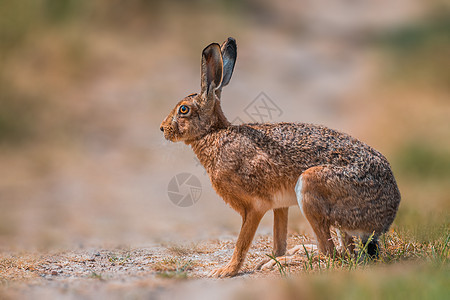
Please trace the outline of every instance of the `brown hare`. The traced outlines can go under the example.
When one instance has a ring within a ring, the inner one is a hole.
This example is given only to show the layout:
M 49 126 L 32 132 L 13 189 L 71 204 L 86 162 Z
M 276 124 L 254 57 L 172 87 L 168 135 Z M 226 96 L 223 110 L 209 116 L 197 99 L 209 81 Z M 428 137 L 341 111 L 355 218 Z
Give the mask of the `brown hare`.
M 177 104 L 161 124 L 160 128 L 166 139 L 175 142 L 182 141 L 191 147 L 208 173 L 213 187 L 223 200 L 242 216 L 242 227 L 230 262 L 225 266 L 210 272 L 211 277 L 235 276 L 241 267 L 261 219 L 268 210 L 274 210 L 274 255 L 281 256 L 286 253 L 288 207 L 298 204 L 316 235 L 319 251 L 326 255 L 333 255 L 335 247 L 330 234 L 330 227 L 335 227 L 343 233 L 342 241 L 347 250 L 353 251 L 353 237 L 357 236 L 365 241 L 373 234 L 373 239 L 369 244 L 369 254 L 375 254 L 378 246 L 377 237 L 388 230 L 394 219 L 400 202 L 400 193 L 388 162 L 383 155 L 369 146 L 346 134 L 318 125 L 300 123 L 256 124 L 232 125 L 221 110 L 221 89 L 228 84 L 234 69 L 237 52 L 236 41 L 229 37 L 222 45 L 213 42 L 203 50 L 201 65 L 201 91 L 187 96 Z

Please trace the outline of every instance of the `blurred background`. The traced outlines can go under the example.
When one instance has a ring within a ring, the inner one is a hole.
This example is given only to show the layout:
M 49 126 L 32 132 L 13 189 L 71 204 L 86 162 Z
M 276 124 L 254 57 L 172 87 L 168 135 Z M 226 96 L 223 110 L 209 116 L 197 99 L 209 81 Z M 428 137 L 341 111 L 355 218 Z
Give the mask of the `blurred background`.
M 145 245 L 164 242 L 197 241 L 237 235 L 241 218 L 216 195 L 190 147 L 165 141 L 158 126 L 177 102 L 188 94 L 199 91 L 201 50 L 211 42 L 223 42 L 229 35 L 237 39 L 238 59 L 232 80 L 222 95 L 224 111 L 229 120 L 252 122 L 249 110 L 262 91 L 281 111 L 263 121 L 291 121 L 317 123 L 349 133 L 381 151 L 391 161 L 402 195 L 402 202 L 393 228 L 404 231 L 417 240 L 428 239 L 449 228 L 450 185 L 450 4 L 444 0 L 316 1 L 223 0 L 219 1 L 69 0 L 0 0 L 0 248 L 5 249 L 42 249 L 90 245 Z M 202 193 L 197 203 L 189 207 L 178 207 L 169 200 L 167 186 L 173 176 L 184 172 L 196 175 L 202 184 Z M 308 225 L 297 207 L 290 209 L 289 232 L 311 234 Z M 268 213 L 258 231 L 261 235 L 271 233 L 272 214 Z

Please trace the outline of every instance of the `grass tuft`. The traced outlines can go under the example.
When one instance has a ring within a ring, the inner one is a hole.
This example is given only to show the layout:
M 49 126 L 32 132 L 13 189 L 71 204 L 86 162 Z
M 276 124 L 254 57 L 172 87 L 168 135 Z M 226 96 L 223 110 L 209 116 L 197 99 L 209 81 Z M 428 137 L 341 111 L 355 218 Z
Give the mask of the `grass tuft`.
M 166 258 L 161 261 L 154 264 L 153 268 L 157 273 L 155 274 L 159 277 L 165 278 L 184 279 L 188 277 L 187 271 L 192 270 L 194 264 L 191 260 L 187 260 L 180 258 Z
M 124 255 L 119 255 L 112 253 L 110 253 L 106 256 L 108 256 L 108 260 L 113 264 L 124 265 L 129 260 L 131 256 L 129 253 L 125 253 Z
M 280 276 L 284 278 L 293 273 L 316 273 L 336 271 L 353 271 L 364 269 L 368 266 L 384 266 L 405 263 L 424 263 L 440 270 L 449 268 L 450 254 L 450 232 L 446 226 L 438 239 L 428 241 L 417 241 L 412 239 L 405 234 L 403 230 L 393 230 L 379 238 L 379 255 L 375 258 L 370 256 L 367 251 L 369 244 L 374 238 L 373 233 L 365 243 L 360 240 L 356 240 L 356 254 L 344 253 L 339 254 L 335 251 L 332 256 L 324 256 L 310 251 L 303 245 L 304 254 L 299 257 L 298 262 L 292 261 L 288 264 L 289 268 L 272 255 L 266 255 L 271 259 L 275 261 Z

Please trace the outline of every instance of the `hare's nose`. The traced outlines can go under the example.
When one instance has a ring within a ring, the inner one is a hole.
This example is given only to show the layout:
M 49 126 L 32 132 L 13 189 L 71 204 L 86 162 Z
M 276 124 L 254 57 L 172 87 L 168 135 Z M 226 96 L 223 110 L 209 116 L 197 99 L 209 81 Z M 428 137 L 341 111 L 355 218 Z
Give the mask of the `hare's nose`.
M 162 125 L 160 128 L 161 132 L 164 132 L 164 127 Z

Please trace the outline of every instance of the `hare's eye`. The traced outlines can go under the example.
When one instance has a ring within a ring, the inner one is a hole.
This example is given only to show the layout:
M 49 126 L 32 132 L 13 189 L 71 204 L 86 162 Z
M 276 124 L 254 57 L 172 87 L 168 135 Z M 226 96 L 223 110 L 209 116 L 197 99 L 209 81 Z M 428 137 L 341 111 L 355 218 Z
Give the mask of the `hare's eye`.
M 181 105 L 183 106 L 180 106 L 179 111 L 179 113 L 184 115 L 188 113 L 189 111 L 189 107 L 185 105 Z

